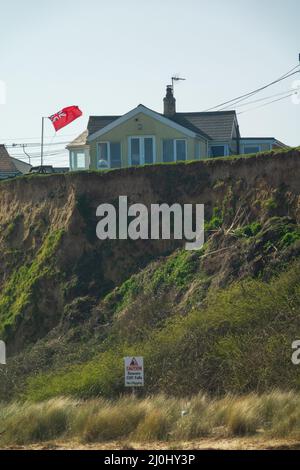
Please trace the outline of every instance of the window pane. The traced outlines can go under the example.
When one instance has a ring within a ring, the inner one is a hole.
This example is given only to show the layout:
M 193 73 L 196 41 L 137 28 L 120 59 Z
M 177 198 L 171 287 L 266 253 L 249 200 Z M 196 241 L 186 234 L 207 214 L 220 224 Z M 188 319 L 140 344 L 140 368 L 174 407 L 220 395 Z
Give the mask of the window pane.
M 106 143 L 99 143 L 98 146 L 98 168 L 108 168 L 109 164 L 108 161 L 108 144 Z
M 176 157 L 177 161 L 187 160 L 186 159 L 186 144 L 185 140 L 176 140 Z
M 221 145 L 217 146 L 211 146 L 210 151 L 210 156 L 213 157 L 220 157 L 225 155 L 225 147 Z
M 121 146 L 120 142 L 110 143 L 110 158 L 111 168 L 120 168 L 121 166 Z
M 165 162 L 169 162 L 174 161 L 174 147 L 173 140 L 169 139 L 167 140 L 163 140 L 163 161 Z
M 77 155 L 77 168 L 80 169 L 85 169 L 85 153 L 83 152 L 78 152 Z
M 131 141 L 131 164 L 134 165 L 140 165 L 140 140 L 137 138 L 132 138 Z
M 151 138 L 145 138 L 144 141 L 144 155 L 145 163 L 148 164 L 153 163 L 153 139 Z
M 71 170 L 76 169 L 76 166 L 75 155 L 74 151 L 71 151 Z
M 258 153 L 260 151 L 260 147 L 258 146 L 248 146 L 244 147 L 244 152 L 245 154 Z

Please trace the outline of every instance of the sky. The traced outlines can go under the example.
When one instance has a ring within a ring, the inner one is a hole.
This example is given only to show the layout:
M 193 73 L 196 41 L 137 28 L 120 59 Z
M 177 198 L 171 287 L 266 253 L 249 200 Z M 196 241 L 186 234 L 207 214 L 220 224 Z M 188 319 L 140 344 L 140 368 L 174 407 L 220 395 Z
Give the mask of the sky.
M 299 63 L 300 43 L 300 0 L 101 0 L 52 0 L 48 2 L 37 0 L 0 0 L 1 27 L 0 32 L 0 100 L 6 101 L 0 105 L 0 144 L 40 143 L 41 117 L 50 115 L 66 106 L 77 105 L 83 110 L 83 116 L 56 134 L 50 121 L 45 122 L 46 163 L 58 166 L 69 164 L 64 143 L 70 141 L 86 128 L 89 115 L 122 115 L 141 103 L 161 113 L 165 89 L 172 75 L 177 74 L 187 79 L 174 85 L 178 112 L 201 111 L 262 86 L 280 77 Z M 300 107 L 290 97 L 259 109 L 253 109 L 238 116 L 242 136 L 273 136 L 291 146 L 300 145 L 299 121 Z M 300 80 L 300 73 L 255 96 L 253 100 L 291 90 L 295 81 Z M 38 164 L 38 146 L 24 149 L 32 156 L 32 163 Z M 26 158 L 21 147 L 14 147 L 9 153 Z M 237 112 L 258 107 L 259 103 L 237 108 Z

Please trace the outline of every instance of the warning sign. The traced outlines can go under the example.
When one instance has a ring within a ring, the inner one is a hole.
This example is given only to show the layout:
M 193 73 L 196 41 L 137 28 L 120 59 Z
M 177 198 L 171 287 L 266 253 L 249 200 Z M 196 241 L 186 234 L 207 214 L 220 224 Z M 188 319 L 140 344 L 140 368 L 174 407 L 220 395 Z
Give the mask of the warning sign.
M 135 387 L 144 386 L 144 370 L 143 357 L 124 357 L 125 367 L 125 387 Z

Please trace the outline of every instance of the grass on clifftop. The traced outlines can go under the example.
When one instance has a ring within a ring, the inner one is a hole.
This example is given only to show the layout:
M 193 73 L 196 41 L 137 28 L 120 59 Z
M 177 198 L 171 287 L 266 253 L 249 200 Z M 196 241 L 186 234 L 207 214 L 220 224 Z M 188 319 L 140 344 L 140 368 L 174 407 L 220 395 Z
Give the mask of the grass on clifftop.
M 72 177 L 84 174 L 94 174 L 105 175 L 109 173 L 128 170 L 131 168 L 140 168 L 158 166 L 169 166 L 189 164 L 196 164 L 200 162 L 210 163 L 220 161 L 227 161 L 250 158 L 254 158 L 260 155 L 263 156 L 283 154 L 287 154 L 295 151 L 300 152 L 300 147 L 294 147 L 285 149 L 282 148 L 274 149 L 270 151 L 265 151 L 253 154 L 247 154 L 233 155 L 221 157 L 208 158 L 202 158 L 199 160 L 191 160 L 171 162 L 157 162 L 153 164 L 148 164 L 144 165 L 134 166 L 123 168 L 107 169 L 99 170 L 95 169 L 87 170 L 75 171 L 71 171 L 67 173 L 57 173 L 41 174 L 33 173 L 3 180 L 0 180 L 0 185 L 8 184 L 13 181 L 24 179 L 49 178 L 56 177 Z

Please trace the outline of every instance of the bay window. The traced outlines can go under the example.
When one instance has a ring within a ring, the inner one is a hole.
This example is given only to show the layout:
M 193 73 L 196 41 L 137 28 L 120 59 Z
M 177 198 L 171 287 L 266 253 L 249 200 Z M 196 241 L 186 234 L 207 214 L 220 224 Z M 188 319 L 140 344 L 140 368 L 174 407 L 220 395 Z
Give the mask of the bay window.
M 81 150 L 71 150 L 70 153 L 70 167 L 71 171 L 82 170 L 86 169 L 87 167 L 86 158 L 86 154 L 84 149 L 79 149 Z

